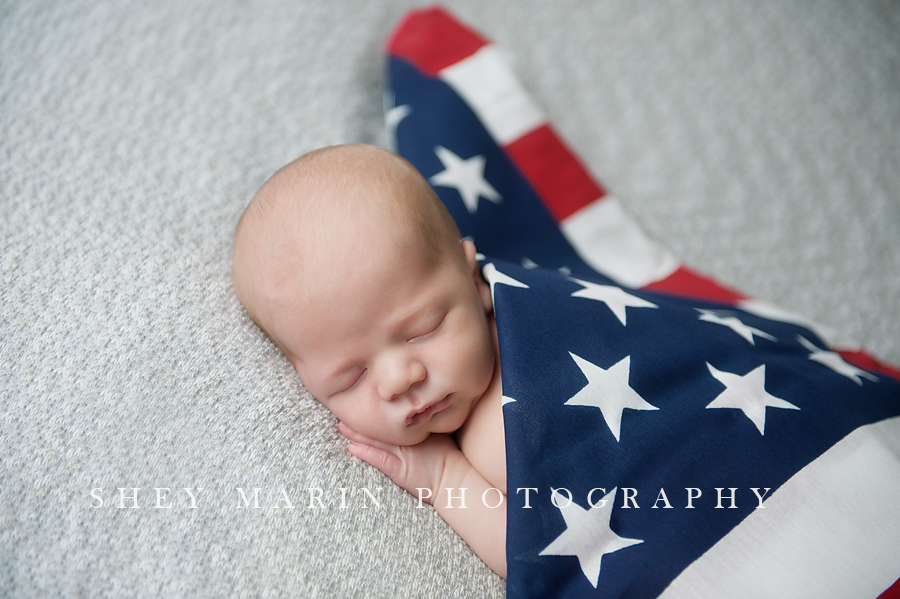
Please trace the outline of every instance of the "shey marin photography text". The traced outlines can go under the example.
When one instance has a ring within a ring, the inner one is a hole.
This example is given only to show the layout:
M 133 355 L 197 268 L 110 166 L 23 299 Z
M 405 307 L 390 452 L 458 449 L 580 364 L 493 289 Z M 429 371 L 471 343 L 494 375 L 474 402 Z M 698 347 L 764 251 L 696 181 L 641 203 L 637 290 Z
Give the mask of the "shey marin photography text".
M 719 487 L 712 489 L 689 487 L 668 490 L 664 488 L 648 490 L 626 487 L 608 489 L 601 487 L 592 488 L 583 498 L 576 498 L 569 489 L 551 487 L 544 492 L 536 487 L 521 487 L 516 489 L 512 507 L 529 510 L 536 501 L 549 501 L 557 508 L 564 509 L 573 503 L 581 504 L 593 508 L 601 508 L 611 503 L 622 509 L 737 509 L 739 503 L 751 503 L 755 509 L 765 509 L 763 502 L 769 494 L 770 488 L 751 488 Z M 236 486 L 231 488 L 224 502 L 239 510 L 348 509 L 384 509 L 388 507 L 382 495 L 382 487 L 362 488 L 340 487 L 333 489 L 314 487 L 290 490 L 284 487 L 244 487 Z M 211 502 L 209 495 L 203 487 L 96 487 L 91 489 L 88 498 L 90 508 L 123 510 L 158 509 L 196 510 Z M 467 493 L 467 488 L 445 489 L 446 507 L 464 509 L 471 506 L 473 501 L 479 501 L 488 508 L 498 508 L 507 500 L 499 489 L 488 489 L 479 497 Z M 431 489 L 419 487 L 414 505 L 415 509 L 423 509 L 433 494 Z M 409 502 L 402 507 L 409 509 Z

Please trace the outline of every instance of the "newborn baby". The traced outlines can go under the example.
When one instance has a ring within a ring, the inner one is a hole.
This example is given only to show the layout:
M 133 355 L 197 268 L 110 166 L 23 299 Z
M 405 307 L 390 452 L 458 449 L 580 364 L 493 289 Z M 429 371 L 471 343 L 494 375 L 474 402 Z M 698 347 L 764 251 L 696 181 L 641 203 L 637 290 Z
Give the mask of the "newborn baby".
M 305 155 L 276 172 L 257 193 L 240 219 L 234 239 L 233 274 L 235 291 L 246 310 L 293 364 L 308 391 L 339 419 L 339 431 L 351 440 L 348 452 L 381 470 L 403 489 L 434 504 L 435 509 L 495 572 L 505 577 L 506 472 L 499 355 L 490 289 L 480 274 L 472 241 L 459 241 L 459 231 L 440 200 L 414 167 L 398 156 L 368 145 L 326 147 Z M 503 493 L 503 502 L 493 510 L 478 499 L 492 487 Z M 460 489 L 466 489 L 465 509 L 460 506 Z

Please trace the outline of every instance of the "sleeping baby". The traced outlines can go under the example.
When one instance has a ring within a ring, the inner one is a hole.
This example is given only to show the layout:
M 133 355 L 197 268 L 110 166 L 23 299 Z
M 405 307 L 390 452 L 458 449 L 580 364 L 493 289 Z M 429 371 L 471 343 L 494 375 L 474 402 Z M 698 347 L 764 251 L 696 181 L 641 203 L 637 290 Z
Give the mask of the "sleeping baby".
M 473 243 L 459 238 L 459 231 L 440 200 L 415 168 L 400 157 L 369 145 L 328 146 L 305 155 L 276 172 L 261 188 L 242 215 L 234 238 L 233 277 L 235 290 L 247 312 L 291 361 L 308 391 L 339 419 L 339 431 L 351 440 L 348 452 L 379 469 L 412 495 L 424 498 L 497 574 L 506 576 L 506 503 L 492 509 L 483 502 L 469 500 L 461 510 L 459 488 L 477 498 L 494 487 L 506 495 L 506 469 L 498 344 L 490 289 L 481 276 Z

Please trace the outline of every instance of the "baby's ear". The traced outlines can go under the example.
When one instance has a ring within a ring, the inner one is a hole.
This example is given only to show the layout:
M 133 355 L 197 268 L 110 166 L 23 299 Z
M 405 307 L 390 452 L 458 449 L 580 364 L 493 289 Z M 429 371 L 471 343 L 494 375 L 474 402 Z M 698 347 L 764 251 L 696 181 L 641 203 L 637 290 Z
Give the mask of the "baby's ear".
M 491 313 L 493 309 L 492 299 L 490 287 L 483 278 L 477 259 L 477 251 L 473 242 L 468 239 L 461 241 L 461 245 L 465 259 L 486 313 Z

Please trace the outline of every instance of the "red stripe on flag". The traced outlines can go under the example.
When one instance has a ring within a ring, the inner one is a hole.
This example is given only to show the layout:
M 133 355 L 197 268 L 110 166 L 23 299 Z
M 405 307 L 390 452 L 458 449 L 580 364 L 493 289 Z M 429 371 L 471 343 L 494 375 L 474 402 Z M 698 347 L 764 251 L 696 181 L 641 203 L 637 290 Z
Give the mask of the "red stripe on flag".
M 732 289 L 723 286 L 711 278 L 703 276 L 681 265 L 681 267 L 667 278 L 649 284 L 644 289 L 708 301 L 733 304 L 740 300 L 745 299 L 745 296 Z
M 543 125 L 519 138 L 505 147 L 506 152 L 537 191 L 550 211 L 559 222 L 605 195 L 606 191 L 591 176 L 571 150 L 567 147 L 550 125 Z
M 835 350 L 844 360 L 852 365 L 865 370 L 900 380 L 900 370 L 884 362 L 880 361 L 873 356 L 862 350 L 855 352 Z M 895 596 L 900 599 L 900 588 L 898 588 L 898 594 Z
M 881 594 L 878 599 L 900 599 L 900 578 L 895 583 Z
M 489 42 L 478 33 L 465 26 L 439 7 L 431 7 L 426 9 L 410 11 L 396 28 L 387 43 L 386 48 L 389 53 L 399 58 L 405 58 L 426 74 L 435 75 L 441 70 L 471 55 Z

